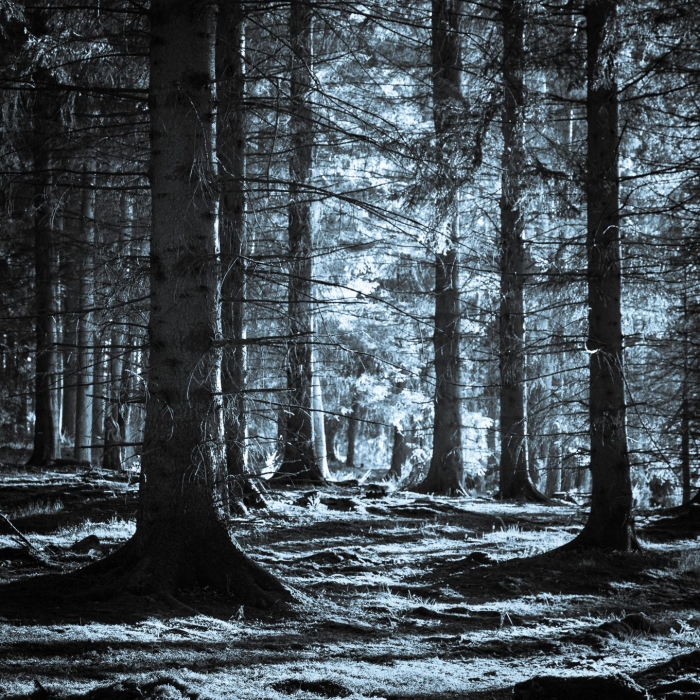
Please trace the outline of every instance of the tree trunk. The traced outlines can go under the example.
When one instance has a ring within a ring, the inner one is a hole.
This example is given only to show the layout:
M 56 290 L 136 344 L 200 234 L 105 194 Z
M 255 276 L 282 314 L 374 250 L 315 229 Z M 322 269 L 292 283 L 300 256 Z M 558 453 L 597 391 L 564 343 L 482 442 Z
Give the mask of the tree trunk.
M 88 446 L 92 443 L 93 409 L 94 346 L 95 338 L 93 319 L 94 294 L 95 198 L 94 182 L 95 162 L 86 162 L 83 171 L 82 190 L 82 201 L 80 225 L 80 239 L 79 300 L 78 353 L 76 375 L 76 424 L 74 454 L 75 460 L 91 463 L 92 451 Z
M 75 445 L 76 417 L 76 398 L 77 348 L 78 319 L 76 312 L 78 305 L 77 274 L 73 264 L 75 259 L 74 255 L 64 255 L 61 261 L 61 276 L 64 292 L 62 301 L 63 329 L 63 350 L 62 373 L 63 398 L 62 417 L 62 428 L 64 439 Z
M 388 479 L 400 480 L 402 476 L 403 467 L 405 463 L 407 455 L 407 447 L 404 433 L 399 426 L 395 425 L 393 432 L 393 440 L 392 447 L 390 468 L 387 475 Z
M 221 477 L 225 456 L 221 379 L 221 338 L 215 102 L 215 7 L 193 0 L 152 0 L 151 7 L 150 93 L 151 139 L 151 184 L 152 188 L 150 358 L 137 530 L 133 538 L 116 554 L 95 566 L 92 571 L 117 571 L 115 586 L 170 592 L 184 588 L 207 586 L 232 597 L 234 604 L 261 606 L 291 597 L 278 580 L 248 559 L 229 537 L 223 518 Z M 193 164 L 197 164 L 197 178 L 191 176 Z
M 587 524 L 571 545 L 627 550 L 638 548 L 633 519 L 629 456 L 627 446 L 623 364 L 623 340 L 621 322 L 620 214 L 618 160 L 619 143 L 618 126 L 618 91 L 615 74 L 615 45 L 614 28 L 617 0 L 586 0 L 584 9 L 587 22 L 587 175 L 586 180 L 589 329 L 587 343 L 590 377 L 590 424 L 592 485 L 591 508 Z
M 122 428 L 124 424 L 122 399 L 125 389 L 123 385 L 125 357 L 126 353 L 125 340 L 124 312 L 121 305 L 127 300 L 118 298 L 119 307 L 113 312 L 109 346 L 108 371 L 109 380 L 104 393 L 108 396 L 108 403 L 105 410 L 103 467 L 116 472 L 123 470 L 123 454 L 124 448 L 120 443 L 127 442 L 122 437 Z M 127 194 L 123 192 L 120 204 L 121 221 L 116 242 L 116 250 L 130 254 L 131 248 L 129 237 L 134 221 L 134 203 Z
M 288 344 L 286 364 L 289 407 L 284 438 L 283 460 L 276 477 L 294 481 L 324 482 L 324 478 L 313 445 L 313 424 L 311 412 L 312 392 L 312 346 L 313 320 L 311 199 L 309 188 L 312 171 L 314 132 L 311 102 L 312 32 L 312 6 L 310 0 L 291 0 L 289 25 L 292 56 L 291 63 L 291 89 L 289 127 L 290 139 L 290 173 L 288 218 L 289 256 L 288 260 L 289 276 L 288 298 L 290 339 Z
M 532 484 L 528 471 L 528 458 L 526 431 L 524 323 L 524 258 L 523 235 L 524 224 L 521 210 L 523 194 L 524 147 L 523 143 L 524 113 L 523 67 L 524 63 L 524 29 L 523 0 L 503 0 L 501 7 L 503 43 L 502 70 L 504 90 L 504 106 L 502 118 L 503 149 L 500 209 L 501 221 L 499 340 L 501 454 L 500 459 L 500 494 L 502 499 L 523 498 L 530 500 L 546 500 Z
M 323 400 L 322 388 L 319 377 L 314 373 L 312 380 L 312 410 L 313 432 L 314 452 L 317 457 L 318 464 L 324 479 L 330 479 L 330 474 L 328 465 L 327 454 L 324 405 Z
M 246 260 L 246 145 L 245 88 L 245 18 L 243 5 L 224 3 L 220 8 L 217 30 L 217 82 L 219 93 L 219 152 L 222 187 L 221 193 L 222 283 L 222 321 L 224 337 L 235 341 L 224 353 L 222 368 L 222 382 L 225 399 L 225 425 L 227 474 L 231 477 L 241 477 L 247 469 L 247 444 L 248 430 L 244 393 L 246 378 L 246 355 L 244 317 L 247 269 Z
M 339 461 L 337 453 L 336 454 L 335 444 L 340 425 L 339 418 L 335 415 L 327 415 L 325 417 L 324 423 L 326 450 L 327 462 L 330 464 L 337 464 Z
M 107 390 L 107 367 L 108 351 L 105 345 L 104 331 L 99 332 L 95 330 L 94 339 L 95 346 L 93 352 L 94 361 L 92 395 L 93 408 L 92 441 L 94 445 L 104 444 L 104 434 L 106 414 L 105 409 L 106 405 L 105 394 Z M 103 462 L 104 452 L 103 448 L 93 446 L 92 453 L 93 462 L 99 463 Z
M 56 365 L 56 320 L 57 306 L 55 282 L 57 274 L 51 199 L 52 183 L 47 145 L 43 142 L 35 147 L 34 164 L 36 183 L 34 190 L 35 303 L 36 308 L 35 335 L 36 339 L 35 372 L 35 415 L 33 452 L 27 464 L 38 466 L 48 466 L 60 455 L 58 415 L 56 409 L 55 391 L 57 382 Z M 46 128 L 45 119 L 37 116 L 34 127 L 38 132 L 37 136 L 47 136 L 44 132 Z
M 432 0 L 432 58 L 433 118 L 436 137 L 437 166 L 443 191 L 438 194 L 437 219 L 441 228 L 435 262 L 435 306 L 433 343 L 434 347 L 436 383 L 434 405 L 433 446 L 429 472 L 415 491 L 452 495 L 464 493 L 461 429 L 461 382 L 460 327 L 461 310 L 459 286 L 459 216 L 456 177 L 456 160 L 460 143 L 458 123 L 464 108 L 461 92 L 461 79 L 460 0 Z
M 358 395 L 356 390 L 353 386 L 351 397 L 351 411 L 348 417 L 347 436 L 346 467 L 351 468 L 356 468 L 356 447 L 358 432 L 358 425 L 360 418 L 360 413 L 361 409 Z

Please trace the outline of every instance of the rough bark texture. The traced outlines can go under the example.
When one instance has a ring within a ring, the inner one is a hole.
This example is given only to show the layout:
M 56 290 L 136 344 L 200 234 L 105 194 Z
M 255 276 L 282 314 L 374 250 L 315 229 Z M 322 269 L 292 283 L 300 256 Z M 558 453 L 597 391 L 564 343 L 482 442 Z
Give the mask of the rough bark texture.
M 430 467 L 425 479 L 416 487 L 416 491 L 453 495 L 464 492 L 461 431 L 461 387 L 459 262 L 458 258 L 459 236 L 459 222 L 455 162 L 460 141 L 458 130 L 459 115 L 464 108 L 461 95 L 461 45 L 459 27 L 461 4 L 460 0 L 432 0 L 432 66 L 433 114 L 441 192 L 437 204 L 437 218 L 441 231 L 435 262 L 435 282 L 434 349 L 436 381 L 434 405 L 433 446 Z
M 58 414 L 56 410 L 55 392 L 57 379 L 56 368 L 56 320 L 57 304 L 55 282 L 57 272 L 52 217 L 51 194 L 53 187 L 50 174 L 50 166 L 46 144 L 40 143 L 35 147 L 34 166 L 37 180 L 34 191 L 35 303 L 36 318 L 35 323 L 36 348 L 35 359 L 35 415 L 33 451 L 28 461 L 29 465 L 44 466 L 49 465 L 60 456 Z M 41 117 L 37 115 L 35 127 L 41 135 L 46 126 Z
M 278 580 L 249 560 L 230 539 L 223 518 L 219 479 L 225 458 L 221 389 L 220 294 L 214 76 L 215 23 L 212 5 L 188 0 L 154 0 L 151 4 L 151 81 L 149 101 L 151 120 L 151 182 L 152 186 L 150 360 L 142 470 L 136 535 L 122 549 L 93 569 L 117 573 L 116 585 L 167 592 L 204 585 L 233 597 L 236 603 L 263 606 L 290 597 Z
M 526 430 L 524 323 L 524 254 L 523 233 L 524 225 L 522 212 L 524 153 L 523 149 L 524 105 L 523 73 L 524 57 L 524 21 L 522 0 L 503 0 L 501 7 L 503 46 L 502 71 L 504 90 L 504 104 L 502 120 L 503 149 L 500 209 L 501 219 L 499 340 L 500 396 L 500 494 L 502 499 L 525 498 L 533 500 L 544 500 L 544 496 L 533 487 L 528 471 L 528 458 Z
M 95 203 L 94 176 L 96 164 L 92 161 L 85 164 L 83 172 L 80 243 L 79 295 L 78 357 L 76 375 L 76 422 L 74 458 L 79 461 L 91 462 L 92 450 L 88 447 L 92 442 L 93 411 L 94 343 L 94 324 L 93 320 L 94 290 Z
M 589 329 L 587 347 L 590 359 L 590 422 L 592 493 L 590 514 L 583 531 L 573 542 L 573 546 L 588 546 L 627 550 L 637 547 L 632 510 L 632 496 L 626 430 L 621 313 L 620 218 L 618 160 L 618 90 L 615 78 L 615 46 L 613 33 L 616 11 L 616 0 L 588 0 L 585 4 L 587 43 L 587 99 L 588 147 L 586 189 L 588 213 L 587 230 Z
M 312 31 L 312 4 L 307 0 L 292 0 L 290 7 L 291 86 L 289 128 L 290 140 L 290 175 L 288 217 L 289 255 L 288 260 L 289 276 L 288 299 L 290 340 L 288 344 L 286 365 L 289 407 L 287 412 L 282 461 L 276 477 L 298 481 L 323 482 L 324 478 L 314 452 L 313 440 L 312 401 L 312 335 L 313 331 L 312 282 L 312 234 L 311 215 L 312 203 L 309 190 L 312 168 L 314 133 L 311 101 Z
M 225 424 L 227 473 L 233 477 L 241 477 L 247 469 L 247 424 L 244 394 L 246 379 L 246 355 L 244 317 L 247 269 L 246 186 L 246 120 L 244 103 L 245 99 L 245 16 L 243 3 L 223 3 L 219 9 L 216 57 L 219 98 L 219 155 L 222 187 L 221 196 L 222 296 L 222 321 L 224 337 L 235 341 L 225 351 L 222 363 L 222 379 L 225 402 L 224 420 Z

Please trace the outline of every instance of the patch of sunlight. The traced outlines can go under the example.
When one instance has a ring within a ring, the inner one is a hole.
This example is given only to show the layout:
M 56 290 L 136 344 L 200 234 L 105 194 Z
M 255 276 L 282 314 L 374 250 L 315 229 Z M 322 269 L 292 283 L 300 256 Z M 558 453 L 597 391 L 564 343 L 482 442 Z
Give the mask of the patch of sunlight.
M 66 539 L 72 541 L 82 539 L 90 535 L 95 535 L 102 541 L 123 541 L 128 539 L 134 534 L 136 527 L 135 521 L 128 521 L 114 515 L 108 522 L 100 522 L 94 523 L 88 519 L 77 525 L 73 525 L 62 528 L 55 533 L 41 536 L 33 535 L 33 538 L 46 540 L 48 542 L 58 539 Z
M 500 545 L 508 545 L 517 552 L 518 556 L 533 556 L 560 547 L 572 539 L 571 534 L 555 528 L 547 528 L 538 531 L 521 529 L 518 525 L 511 525 L 483 534 L 482 541 L 487 544 Z M 501 559 L 511 558 L 512 551 L 501 553 L 497 551 L 494 556 Z
M 10 520 L 36 515 L 53 514 L 64 510 L 64 505 L 60 499 L 53 501 L 40 499 L 16 508 L 8 516 Z

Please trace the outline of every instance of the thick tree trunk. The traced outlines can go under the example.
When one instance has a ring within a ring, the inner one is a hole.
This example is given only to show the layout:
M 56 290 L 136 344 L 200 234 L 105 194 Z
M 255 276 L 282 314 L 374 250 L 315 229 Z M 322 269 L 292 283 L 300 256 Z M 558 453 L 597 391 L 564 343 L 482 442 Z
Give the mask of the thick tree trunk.
M 137 529 L 133 539 L 114 555 L 93 568 L 93 572 L 117 572 L 115 586 L 168 592 L 204 585 L 234 598 L 236 604 L 267 605 L 290 596 L 275 578 L 248 559 L 229 537 L 223 518 L 221 476 L 225 456 L 221 383 L 221 334 L 215 103 L 215 22 L 213 5 L 191 0 L 154 0 L 151 4 L 150 98 L 152 183 L 150 359 L 145 431 Z M 198 177 L 190 176 L 195 163 Z
M 93 319 L 94 293 L 95 200 L 94 173 L 97 165 L 94 161 L 85 163 L 82 184 L 83 188 L 80 227 L 79 303 L 78 350 L 76 377 L 76 423 L 74 457 L 77 461 L 91 462 L 92 451 L 88 445 L 92 445 L 94 373 L 94 348 L 95 336 Z
M 46 144 L 37 146 L 34 161 L 36 182 L 34 194 L 35 297 L 36 314 L 35 329 L 36 342 L 35 369 L 35 415 L 33 452 L 27 464 L 39 466 L 48 466 L 60 455 L 59 440 L 59 427 L 55 393 L 57 381 L 56 319 L 57 303 L 55 282 L 57 273 L 54 235 L 52 220 L 51 194 L 53 187 L 50 174 L 50 166 Z M 41 135 L 41 126 L 36 127 Z M 39 125 L 44 123 L 38 118 Z
M 621 314 L 620 216 L 618 160 L 619 145 L 618 124 L 618 91 L 615 75 L 615 39 L 613 32 L 617 0 L 585 0 L 587 44 L 587 98 L 588 150 L 586 179 L 589 329 L 587 347 L 590 359 L 590 421 L 592 486 L 591 509 L 587 523 L 572 545 L 628 550 L 638 547 L 632 512 L 632 495 L 626 431 Z
M 421 492 L 455 495 L 464 492 L 461 429 L 461 379 L 460 330 L 461 308 L 459 286 L 459 217 L 456 178 L 456 161 L 460 143 L 459 116 L 464 109 L 461 93 L 461 79 L 460 0 L 432 0 L 432 58 L 433 116 L 436 138 L 438 168 L 443 190 L 438 196 L 437 217 L 441 230 L 435 262 L 435 306 L 433 343 L 436 380 L 434 404 L 433 446 L 430 467 L 425 479 L 415 489 Z
M 222 321 L 224 337 L 235 342 L 225 350 L 222 367 L 222 383 L 225 400 L 225 425 L 227 474 L 232 477 L 241 477 L 247 469 L 247 444 L 248 430 L 244 393 L 246 378 L 246 355 L 244 317 L 247 269 L 246 210 L 246 147 L 245 86 L 245 15 L 242 3 L 224 3 L 220 8 L 217 30 L 217 84 L 219 92 L 219 153 L 222 187 L 221 193 L 222 295 Z
M 312 168 L 314 131 L 311 101 L 312 33 L 312 3 L 308 0 L 290 0 L 291 87 L 289 127 L 290 139 L 290 175 L 288 217 L 289 255 L 288 261 L 289 273 L 288 299 L 290 340 L 288 344 L 286 364 L 289 407 L 287 415 L 282 463 L 276 477 L 294 481 L 324 482 L 324 478 L 313 446 L 312 395 L 312 345 L 313 321 L 311 196 L 309 190 Z
M 504 106 L 502 120 L 503 147 L 500 210 L 501 222 L 499 340 L 501 454 L 500 459 L 500 498 L 525 498 L 531 500 L 546 500 L 532 484 L 528 471 L 528 457 L 526 429 L 524 323 L 524 252 L 523 235 L 524 225 L 522 213 L 524 153 L 524 98 L 523 77 L 524 55 L 524 27 L 523 0 L 503 0 L 501 7 L 503 46 L 502 71 L 504 90 Z

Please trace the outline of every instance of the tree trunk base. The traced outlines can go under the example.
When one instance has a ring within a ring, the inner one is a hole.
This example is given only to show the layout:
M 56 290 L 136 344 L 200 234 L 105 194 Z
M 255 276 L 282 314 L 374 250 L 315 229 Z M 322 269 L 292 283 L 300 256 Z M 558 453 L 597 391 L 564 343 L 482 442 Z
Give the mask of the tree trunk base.
M 525 501 L 535 503 L 549 503 L 550 499 L 536 488 L 529 479 L 520 483 L 514 484 L 512 490 L 507 494 L 500 494 L 500 500 L 508 500 Z
M 76 610 L 88 618 L 93 605 L 114 600 L 113 616 L 119 616 L 119 598 L 130 598 L 127 617 L 137 610 L 141 599 L 145 608 L 152 608 L 158 602 L 180 614 L 196 614 L 196 610 L 184 604 L 178 597 L 179 593 L 204 589 L 215 592 L 221 597 L 221 604 L 234 610 L 242 606 L 263 610 L 285 610 L 294 599 L 292 593 L 275 577 L 249 558 L 231 539 L 222 523 L 213 523 L 203 532 L 201 525 L 197 531 L 182 532 L 184 528 L 171 528 L 145 536 L 138 533 L 121 548 L 106 558 L 69 574 L 43 576 L 2 586 L 0 612 L 14 617 L 41 613 L 58 615 Z
M 299 469 L 294 465 L 286 465 L 283 463 L 276 472 L 269 480 L 270 485 L 305 486 L 310 484 L 317 485 L 325 485 L 326 481 L 318 468 L 305 468 Z
M 629 525 L 613 533 L 596 532 L 588 523 L 581 532 L 571 541 L 556 549 L 559 551 L 564 551 L 592 549 L 627 552 L 641 551 L 642 548 L 637 538 L 635 529 L 633 525 Z
M 466 496 L 467 494 L 463 486 L 452 479 L 443 479 L 433 476 L 429 473 L 422 482 L 411 488 L 410 490 L 416 493 L 425 494 L 441 495 L 453 497 Z

